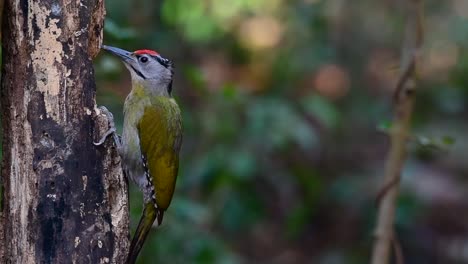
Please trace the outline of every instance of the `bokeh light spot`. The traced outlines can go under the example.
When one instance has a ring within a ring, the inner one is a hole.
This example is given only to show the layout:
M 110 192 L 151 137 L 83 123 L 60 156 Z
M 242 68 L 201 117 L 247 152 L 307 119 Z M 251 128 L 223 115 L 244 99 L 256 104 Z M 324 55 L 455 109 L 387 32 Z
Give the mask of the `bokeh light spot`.
M 261 49 L 270 48 L 276 46 L 280 41 L 283 35 L 283 28 L 278 19 L 271 17 L 254 17 L 249 19 L 242 23 L 239 32 L 240 41 L 249 49 Z
M 342 97 L 347 94 L 350 85 L 350 81 L 348 72 L 340 66 L 333 64 L 329 64 L 321 67 L 317 73 L 315 78 L 314 85 L 315 89 L 322 95 L 332 99 L 337 99 Z
M 434 79 L 440 79 L 446 77 L 451 69 L 457 64 L 459 56 L 459 48 L 454 42 L 450 41 L 439 40 L 433 44 L 430 48 L 426 58 L 426 63 L 423 63 L 423 74 L 429 78 Z

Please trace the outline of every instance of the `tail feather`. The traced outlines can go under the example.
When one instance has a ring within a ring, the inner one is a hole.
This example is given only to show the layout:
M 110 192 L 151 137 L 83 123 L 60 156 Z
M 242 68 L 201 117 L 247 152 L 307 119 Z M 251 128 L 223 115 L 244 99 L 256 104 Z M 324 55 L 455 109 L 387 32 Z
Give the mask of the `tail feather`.
M 160 225 L 162 221 L 163 215 L 163 211 L 158 209 L 154 207 L 154 204 L 150 202 L 145 204 L 145 207 L 141 218 L 134 236 L 132 240 L 127 260 L 127 264 L 134 264 L 144 243 L 147 236 L 156 218 L 158 219 L 158 225 Z

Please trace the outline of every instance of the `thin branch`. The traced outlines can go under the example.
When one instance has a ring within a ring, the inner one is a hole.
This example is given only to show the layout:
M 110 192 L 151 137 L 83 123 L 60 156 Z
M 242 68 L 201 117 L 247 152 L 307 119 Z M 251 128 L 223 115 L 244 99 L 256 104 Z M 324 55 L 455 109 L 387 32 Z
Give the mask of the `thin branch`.
M 413 107 L 416 87 L 416 83 L 421 51 L 421 47 L 423 40 L 423 0 L 408 0 L 408 14 L 406 34 L 402 53 L 401 66 L 402 72 L 395 88 L 394 101 L 394 118 L 392 127 L 390 134 L 391 145 L 385 166 L 383 187 L 380 194 L 377 221 L 375 231 L 375 241 L 371 261 L 372 264 L 386 264 L 389 262 L 392 245 L 396 240 L 394 233 L 394 223 L 396 207 L 396 201 L 399 189 L 399 181 L 401 173 L 407 153 L 406 148 L 407 143 L 410 133 L 410 123 Z M 395 252 L 400 262 L 402 261 L 402 253 L 401 252 Z

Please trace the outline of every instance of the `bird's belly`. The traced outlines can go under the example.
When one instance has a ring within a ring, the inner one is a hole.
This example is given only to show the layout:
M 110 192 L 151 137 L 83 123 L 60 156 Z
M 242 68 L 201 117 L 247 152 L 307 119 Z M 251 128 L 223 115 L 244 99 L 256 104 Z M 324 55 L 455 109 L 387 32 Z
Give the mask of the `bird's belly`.
M 143 191 L 145 191 L 147 186 L 147 180 L 145 174 L 144 167 L 142 161 L 142 156 L 136 128 L 131 128 L 127 129 L 124 129 L 122 137 L 122 145 L 123 147 L 122 152 L 122 156 L 124 168 L 129 178 Z

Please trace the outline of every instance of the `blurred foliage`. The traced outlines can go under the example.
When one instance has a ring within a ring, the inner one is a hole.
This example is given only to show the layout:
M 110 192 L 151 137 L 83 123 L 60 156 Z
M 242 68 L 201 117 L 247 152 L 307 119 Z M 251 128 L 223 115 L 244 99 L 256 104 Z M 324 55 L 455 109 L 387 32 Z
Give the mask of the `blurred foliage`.
M 388 147 L 387 133 L 391 128 L 392 91 L 399 74 L 399 53 L 404 30 L 405 1 L 283 0 L 178 0 L 164 1 L 142 0 L 106 1 L 105 43 L 131 50 L 146 48 L 155 49 L 176 63 L 175 95 L 183 111 L 185 133 L 176 195 L 162 227 L 151 233 L 140 259 L 141 263 L 367 263 L 372 243 L 376 197 L 381 181 L 382 169 Z M 426 5 L 426 36 L 416 109 L 413 124 L 413 139 L 408 147 L 411 151 L 403 175 L 396 225 L 407 263 L 467 263 L 466 245 L 468 228 L 464 215 L 468 208 L 466 196 L 467 140 L 468 60 L 468 2 L 464 0 L 439 1 L 427 0 Z M 130 88 L 129 75 L 119 61 L 104 53 L 95 61 L 98 83 L 98 103 L 110 107 L 121 127 L 123 101 Z M 131 200 L 132 227 L 136 226 L 141 213 L 141 195 L 132 185 Z

